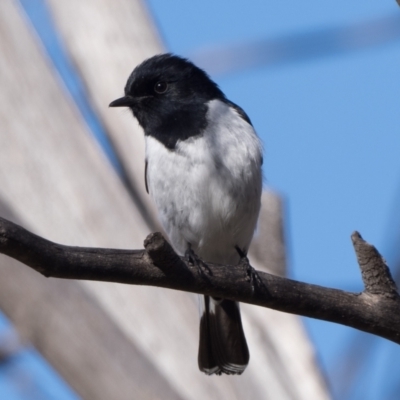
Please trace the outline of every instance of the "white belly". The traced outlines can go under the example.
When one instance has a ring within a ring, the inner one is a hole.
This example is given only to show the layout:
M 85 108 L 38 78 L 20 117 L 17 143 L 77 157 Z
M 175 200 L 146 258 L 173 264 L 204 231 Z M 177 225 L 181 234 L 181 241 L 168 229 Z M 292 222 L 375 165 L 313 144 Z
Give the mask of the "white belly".
M 233 264 L 237 263 L 239 259 L 235 246 L 247 251 L 254 231 L 259 212 L 262 181 L 261 172 L 260 142 L 250 125 L 237 116 L 235 112 L 219 101 L 210 102 L 208 117 L 211 121 L 204 135 L 188 139 L 178 143 L 175 150 L 169 150 L 161 143 L 152 137 L 146 136 L 147 180 L 150 194 L 156 203 L 161 222 L 173 246 L 178 253 L 184 254 L 190 242 L 194 251 L 206 261 Z M 221 119 L 221 112 L 226 118 Z

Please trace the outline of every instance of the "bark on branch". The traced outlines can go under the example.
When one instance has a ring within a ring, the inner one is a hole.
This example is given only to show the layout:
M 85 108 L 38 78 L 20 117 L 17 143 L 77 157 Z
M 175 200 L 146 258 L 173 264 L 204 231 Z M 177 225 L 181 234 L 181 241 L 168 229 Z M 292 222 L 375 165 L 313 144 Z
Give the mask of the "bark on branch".
M 221 297 L 295 314 L 342 324 L 383 337 L 400 345 L 400 297 L 385 261 L 373 246 L 365 242 L 357 232 L 351 235 L 365 286 L 363 293 L 352 293 L 300 282 L 257 271 L 261 283 L 252 288 L 243 266 L 231 266 L 208 264 L 211 273 L 206 275 L 177 255 L 160 233 L 149 234 L 144 243 L 145 250 L 123 250 L 99 248 L 89 248 L 65 246 L 44 239 L 7 220 L 0 218 L 0 252 L 20 261 L 47 277 L 116 282 L 130 284 L 155 286 Z

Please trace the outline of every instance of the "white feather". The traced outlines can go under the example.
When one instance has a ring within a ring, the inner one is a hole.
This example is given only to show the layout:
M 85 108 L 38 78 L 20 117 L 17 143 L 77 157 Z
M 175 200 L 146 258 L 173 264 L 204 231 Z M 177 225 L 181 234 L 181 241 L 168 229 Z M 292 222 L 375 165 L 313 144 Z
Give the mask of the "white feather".
M 197 254 L 206 261 L 229 264 L 236 264 L 239 259 L 235 246 L 247 250 L 253 235 L 260 208 L 260 199 L 262 187 L 261 161 L 262 147 L 259 139 L 250 124 L 244 121 L 233 108 L 218 100 L 214 100 L 208 103 L 207 121 L 208 125 L 203 135 L 190 138 L 184 141 L 178 141 L 175 150 L 169 150 L 161 142 L 150 136 L 146 136 L 147 180 L 150 194 L 155 201 L 162 223 L 175 250 L 182 255 L 187 249 L 189 242 Z

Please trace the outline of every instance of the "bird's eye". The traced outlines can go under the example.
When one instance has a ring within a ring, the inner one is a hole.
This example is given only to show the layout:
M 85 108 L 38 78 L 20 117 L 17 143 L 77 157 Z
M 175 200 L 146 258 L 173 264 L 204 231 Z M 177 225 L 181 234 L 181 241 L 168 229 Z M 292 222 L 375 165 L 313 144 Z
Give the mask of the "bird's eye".
M 154 91 L 159 94 L 162 94 L 166 92 L 168 88 L 168 83 L 161 81 L 162 82 L 157 82 L 154 87 Z

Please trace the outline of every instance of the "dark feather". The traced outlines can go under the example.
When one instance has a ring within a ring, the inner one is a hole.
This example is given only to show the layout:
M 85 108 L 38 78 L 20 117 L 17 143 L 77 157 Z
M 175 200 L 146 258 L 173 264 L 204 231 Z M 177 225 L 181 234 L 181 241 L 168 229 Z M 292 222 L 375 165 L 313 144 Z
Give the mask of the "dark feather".
M 246 367 L 249 361 L 249 353 L 242 326 L 239 307 L 238 303 L 229 300 L 219 299 L 215 299 L 205 296 L 205 308 L 200 324 L 200 339 L 198 361 L 200 370 L 209 375 L 214 374 L 241 374 Z
M 241 107 L 229 100 L 225 99 L 224 98 L 224 102 L 234 109 L 242 119 L 248 123 L 249 125 L 253 126 L 249 117 L 246 113 Z
M 149 195 L 148 185 L 147 178 L 147 172 L 148 162 L 149 161 L 145 160 L 145 170 L 144 174 L 145 184 L 146 191 Z

